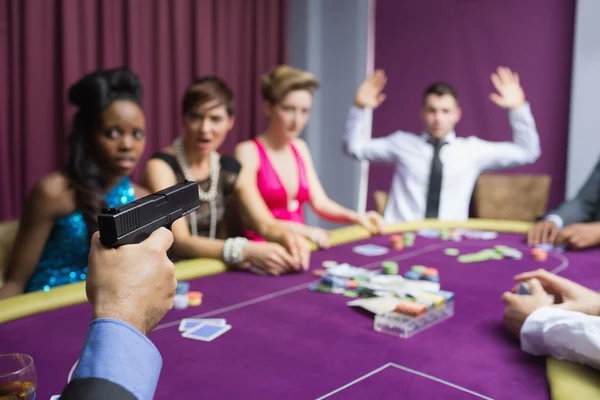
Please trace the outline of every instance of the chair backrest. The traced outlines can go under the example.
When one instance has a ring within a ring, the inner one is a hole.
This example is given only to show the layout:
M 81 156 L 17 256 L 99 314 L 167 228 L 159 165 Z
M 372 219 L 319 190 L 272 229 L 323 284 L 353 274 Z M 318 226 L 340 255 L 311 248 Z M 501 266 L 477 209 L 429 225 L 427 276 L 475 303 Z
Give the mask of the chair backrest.
M 477 218 L 503 219 L 523 221 L 534 221 L 545 213 L 551 182 L 550 175 L 516 175 L 494 174 L 482 174 L 479 178 L 475 187 L 474 196 L 475 213 Z
M 8 259 L 10 255 L 18 230 L 19 224 L 19 220 L 8 221 L 0 222 L 0 286 L 4 285 L 3 284 L 4 272 L 8 265 Z
M 375 191 L 373 194 L 374 205 L 375 211 L 376 211 L 382 215 L 383 215 L 387 202 L 388 198 L 388 193 L 384 191 Z

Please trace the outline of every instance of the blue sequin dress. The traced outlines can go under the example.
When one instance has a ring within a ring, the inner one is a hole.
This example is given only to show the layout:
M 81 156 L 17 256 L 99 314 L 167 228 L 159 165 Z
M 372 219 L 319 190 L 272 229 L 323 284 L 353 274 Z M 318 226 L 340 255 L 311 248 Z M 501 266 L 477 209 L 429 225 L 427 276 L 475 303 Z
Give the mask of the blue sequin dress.
M 47 291 L 53 287 L 86 280 L 87 272 L 88 255 L 90 250 L 89 235 L 82 212 L 78 210 L 57 220 L 48 240 L 45 245 L 43 252 L 25 291 L 29 292 L 42 290 Z M 134 190 L 129 179 L 125 176 L 104 198 L 109 207 L 119 207 L 127 204 L 135 200 Z

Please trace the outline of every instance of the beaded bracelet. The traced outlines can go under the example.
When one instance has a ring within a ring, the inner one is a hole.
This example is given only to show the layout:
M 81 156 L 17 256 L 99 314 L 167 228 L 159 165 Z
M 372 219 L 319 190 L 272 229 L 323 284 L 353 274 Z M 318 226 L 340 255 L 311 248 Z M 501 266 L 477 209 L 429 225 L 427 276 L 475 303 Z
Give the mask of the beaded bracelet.
M 249 239 L 242 237 L 237 237 L 233 238 L 226 239 L 224 246 L 223 251 L 223 261 L 227 264 L 232 265 L 236 265 L 240 264 L 243 260 L 242 254 L 244 247 L 247 243 Z

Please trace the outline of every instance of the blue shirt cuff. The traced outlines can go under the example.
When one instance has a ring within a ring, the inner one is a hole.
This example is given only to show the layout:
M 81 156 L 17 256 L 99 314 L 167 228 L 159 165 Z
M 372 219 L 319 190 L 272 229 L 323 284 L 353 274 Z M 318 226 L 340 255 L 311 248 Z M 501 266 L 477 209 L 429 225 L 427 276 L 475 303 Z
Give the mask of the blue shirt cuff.
M 130 325 L 119 320 L 99 318 L 91 322 L 83 351 L 72 379 L 89 378 L 98 378 L 107 380 L 117 384 L 128 390 L 139 400 L 151 400 L 154 395 L 162 366 L 162 359 L 160 353 L 148 338 Z

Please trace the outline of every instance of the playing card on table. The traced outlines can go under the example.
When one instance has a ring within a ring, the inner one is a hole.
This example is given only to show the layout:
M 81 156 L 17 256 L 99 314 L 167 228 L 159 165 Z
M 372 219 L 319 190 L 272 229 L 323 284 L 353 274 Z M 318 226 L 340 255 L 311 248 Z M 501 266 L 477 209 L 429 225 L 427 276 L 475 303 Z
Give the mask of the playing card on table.
M 201 318 L 196 319 L 194 318 L 186 318 L 188 319 L 183 319 L 180 323 L 179 327 L 179 331 L 182 332 L 189 330 L 196 327 L 202 323 L 206 322 L 217 325 L 224 326 L 226 325 L 226 319 L 220 318 L 212 318 L 214 319 L 209 318 L 205 319 Z
M 209 342 L 220 336 L 225 333 L 231 329 L 231 325 L 223 325 L 225 326 L 204 322 L 193 328 L 184 332 L 183 332 L 182 336 L 186 338 L 202 341 Z

